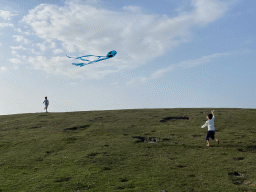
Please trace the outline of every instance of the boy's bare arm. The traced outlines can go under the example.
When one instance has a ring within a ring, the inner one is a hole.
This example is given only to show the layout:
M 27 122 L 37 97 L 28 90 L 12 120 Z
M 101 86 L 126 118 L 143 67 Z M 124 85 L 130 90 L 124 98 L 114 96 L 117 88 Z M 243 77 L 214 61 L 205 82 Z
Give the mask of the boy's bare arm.
M 207 121 L 205 124 L 200 127 L 203 128 L 207 126 Z
M 214 110 L 211 111 L 211 112 L 214 117 Z

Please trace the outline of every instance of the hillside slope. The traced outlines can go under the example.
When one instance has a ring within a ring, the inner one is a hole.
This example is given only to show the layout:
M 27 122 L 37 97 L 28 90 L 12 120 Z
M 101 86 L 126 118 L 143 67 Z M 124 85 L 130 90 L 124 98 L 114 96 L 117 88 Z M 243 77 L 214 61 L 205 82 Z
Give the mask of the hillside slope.
M 210 141 L 210 147 L 206 147 L 206 136 L 207 128 L 201 129 L 206 120 L 206 116 L 212 109 L 182 109 L 144 109 L 78 112 L 58 113 L 43 113 L 0 116 L 0 191 L 84 191 L 101 192 L 108 191 L 137 192 L 192 191 L 256 191 L 256 110 L 250 109 L 215 109 L 215 117 L 216 136 L 220 141 L 219 145 L 214 141 Z

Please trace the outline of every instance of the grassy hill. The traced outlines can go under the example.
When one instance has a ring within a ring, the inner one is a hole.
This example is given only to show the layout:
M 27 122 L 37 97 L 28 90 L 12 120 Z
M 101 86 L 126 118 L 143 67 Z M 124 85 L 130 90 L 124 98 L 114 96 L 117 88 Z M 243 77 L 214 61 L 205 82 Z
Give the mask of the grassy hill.
M 215 112 L 216 137 L 220 140 L 219 147 L 216 141 L 210 141 L 210 147 L 206 147 L 206 136 L 207 128 L 201 129 L 206 120 L 206 116 L 212 109 L 146 109 L 55 113 L 41 113 L 0 116 L 0 191 L 50 191 L 72 191 L 113 192 L 117 191 L 128 192 L 150 192 L 213 191 L 256 191 L 256 110 L 250 109 L 223 109 L 217 108 Z

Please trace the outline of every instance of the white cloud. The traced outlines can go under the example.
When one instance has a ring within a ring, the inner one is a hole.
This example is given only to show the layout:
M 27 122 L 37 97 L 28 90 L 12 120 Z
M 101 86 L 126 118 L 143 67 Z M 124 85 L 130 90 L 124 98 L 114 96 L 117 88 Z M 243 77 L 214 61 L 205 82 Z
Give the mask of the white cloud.
M 155 72 L 151 75 L 151 78 L 157 78 L 161 77 L 165 74 L 170 72 L 174 70 L 175 67 L 189 68 L 193 67 L 197 67 L 199 65 L 205 64 L 216 58 L 229 55 L 229 53 L 217 53 L 210 55 L 206 56 L 202 56 L 202 57 L 198 59 L 192 60 L 183 61 L 177 64 L 173 64 L 165 68 L 160 69 Z
M 41 51 L 43 52 L 51 50 L 53 54 L 57 54 L 65 52 L 61 49 L 56 49 L 56 44 L 54 42 L 50 42 L 50 43 L 46 41 L 43 43 L 37 43 L 36 45 L 40 50 Z
M 17 46 L 11 46 L 11 49 L 16 50 L 27 50 L 27 48 L 26 48 L 21 45 Z
M 161 69 L 159 69 L 153 73 L 152 72 L 151 78 L 154 79 L 161 77 L 165 74 L 168 73 L 174 69 L 175 65 L 170 65 L 169 67 Z
M 135 79 L 134 78 L 132 79 L 128 82 L 127 81 L 126 85 L 131 85 L 135 83 Z
M 210 62 L 212 59 L 223 56 L 229 55 L 229 53 L 215 53 L 217 54 L 207 55 L 209 56 L 204 56 L 198 59 L 185 61 L 181 62 L 180 62 L 178 66 L 185 68 L 196 67 L 196 66 Z
M 31 50 L 30 48 L 30 53 L 31 53 L 35 55 L 41 55 L 41 53 L 36 51 L 34 51 L 36 50 L 32 48 Z
M 12 69 L 17 70 L 19 69 L 19 66 L 18 65 L 14 65 Z
M 173 71 L 175 68 L 180 67 L 181 67 L 185 69 L 187 68 L 196 67 L 200 65 L 205 64 L 216 58 L 224 56 L 230 55 L 230 53 L 217 53 L 210 55 L 206 56 L 202 56 L 201 58 L 193 60 L 189 60 L 180 62 L 177 64 L 173 64 L 167 67 L 159 69 L 152 73 L 151 76 L 147 77 L 140 77 L 135 80 L 134 78 L 129 82 L 126 84 L 129 85 L 134 84 L 139 81 L 140 82 L 145 82 L 153 79 L 157 79 L 162 77 L 167 74 Z
M 32 34 L 28 31 L 23 31 L 19 28 L 15 28 L 14 30 L 20 33 L 27 35 L 31 35 Z
M 53 41 L 50 46 L 50 48 L 54 49 L 55 47 L 56 49 L 56 45 Z
M 15 28 L 15 32 L 16 31 L 20 33 L 22 32 L 20 28 Z
M 7 67 L 2 66 L 0 69 L 3 71 L 7 71 Z
M 223 15 L 227 9 L 227 7 L 225 3 L 219 0 L 193 0 L 192 3 L 192 4 L 195 8 L 194 12 L 194 16 L 195 22 L 199 23 L 200 24 L 206 24 L 213 21 L 217 19 Z
M 27 31 L 23 32 L 27 35 L 31 35 L 31 33 Z
M 9 60 L 11 62 L 15 64 L 20 64 L 21 62 L 21 60 L 17 58 L 13 58 Z
M 13 27 L 15 26 L 11 23 L 0 23 L 0 27 Z
M 46 49 L 46 48 L 45 44 L 41 43 L 38 43 L 37 45 L 40 49 L 40 50 L 44 52 Z
M 92 65 L 89 65 L 85 67 L 79 67 L 72 65 L 70 61 L 66 56 L 62 57 L 58 56 L 48 59 L 44 56 L 38 56 L 36 57 L 30 57 L 29 56 L 28 61 L 34 68 L 35 69 L 39 70 L 43 70 L 50 74 L 51 73 L 57 74 L 61 74 L 74 78 L 83 78 L 85 75 L 87 79 L 99 79 L 104 78 L 107 74 L 117 72 L 117 70 L 115 69 L 109 70 L 101 70 L 102 65 L 98 65 L 96 68 Z
M 0 17 L 1 17 L 6 20 L 10 20 L 10 17 L 14 16 L 17 14 L 12 14 L 8 11 L 0 10 Z
M 65 52 L 61 49 L 56 49 L 52 51 L 54 52 L 52 53 L 57 54 Z
M 28 43 L 28 39 L 24 38 L 23 36 L 17 35 L 13 35 L 13 36 L 17 42 L 19 42 L 23 41 L 24 43 Z
M 127 11 L 136 12 L 141 12 L 141 8 L 138 6 L 125 6 L 124 5 L 123 10 Z
M 218 0 L 193 0 L 191 5 L 195 8 L 190 12 L 184 12 L 175 17 L 171 18 L 165 15 L 153 15 L 138 13 L 141 9 L 140 7 L 129 6 L 123 7 L 123 12 L 112 11 L 91 5 L 78 4 L 79 2 L 72 1 L 61 7 L 53 5 L 42 4 L 31 10 L 28 15 L 24 16 L 22 20 L 25 24 L 29 25 L 36 35 L 46 42 L 38 45 L 43 52 L 47 43 L 51 44 L 50 48 L 54 49 L 52 53 L 61 53 L 60 50 L 72 55 L 79 56 L 87 54 L 98 55 L 106 55 L 108 51 L 115 49 L 118 53 L 114 58 L 103 62 L 107 66 L 111 66 L 119 69 L 106 69 L 98 72 L 97 67 L 101 65 L 98 63 L 89 67 L 95 74 L 87 74 L 83 75 L 84 78 L 94 78 L 126 68 L 136 68 L 168 52 L 179 45 L 180 43 L 188 41 L 191 37 L 191 28 L 202 24 L 206 25 L 222 16 L 226 10 L 225 4 Z M 56 58 L 53 54 L 51 59 L 46 53 L 41 53 L 40 69 L 48 72 L 59 73 L 70 76 L 72 75 L 68 68 L 60 70 L 54 70 L 54 66 L 56 66 L 56 62 L 64 62 L 64 58 L 60 58 L 53 62 Z M 37 63 L 31 60 L 38 60 L 38 57 L 31 57 L 30 63 Z M 60 42 L 60 47 L 56 47 L 55 42 Z M 70 60 L 66 63 L 73 67 Z M 47 64 L 47 68 L 41 67 Z M 155 76 L 159 75 L 156 72 Z

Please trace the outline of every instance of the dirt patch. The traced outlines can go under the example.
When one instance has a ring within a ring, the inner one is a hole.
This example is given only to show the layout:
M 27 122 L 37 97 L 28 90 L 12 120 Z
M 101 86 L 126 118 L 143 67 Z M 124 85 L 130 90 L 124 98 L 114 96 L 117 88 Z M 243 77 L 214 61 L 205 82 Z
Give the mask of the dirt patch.
M 183 168 L 188 167 L 183 165 L 179 165 L 176 167 Z
M 248 145 L 247 150 L 253 153 L 256 153 L 256 146 L 249 146 Z
M 54 181 L 57 182 L 66 182 L 70 180 L 72 178 L 70 177 L 64 177 L 60 178 Z
M 82 130 L 90 126 L 91 125 L 82 125 L 84 126 L 80 126 L 69 128 L 67 128 L 63 129 L 63 132 L 72 131 L 78 130 Z
M 90 153 L 86 156 L 90 157 L 93 157 L 99 155 L 101 153 L 93 152 L 91 153 Z
M 63 132 L 69 131 L 73 131 L 79 129 L 76 127 L 72 127 L 74 128 L 67 128 L 63 129 Z
M 250 181 L 246 180 L 242 183 L 245 185 L 256 186 L 256 181 Z
M 201 137 L 203 135 L 191 135 L 194 137 Z
M 233 158 L 234 161 L 244 160 L 244 157 L 239 157 L 237 158 Z
M 97 117 L 93 119 L 90 119 L 90 121 L 96 121 L 103 118 L 104 117 Z
M 103 167 L 102 170 L 105 171 L 111 170 L 111 168 L 107 167 Z
M 43 126 L 33 126 L 35 127 L 31 127 L 27 129 L 34 129 L 43 128 L 47 128 Z
M 75 143 L 78 138 L 76 137 L 67 137 L 69 138 L 65 138 L 61 140 L 64 141 L 68 144 L 73 143 Z
M 156 143 L 160 142 L 160 139 L 155 137 L 146 137 L 138 136 L 134 136 L 131 138 L 135 138 L 139 140 L 135 141 L 135 143 L 145 142 L 146 143 Z
M 163 123 L 169 120 L 189 120 L 189 117 L 179 116 L 176 116 L 172 117 L 165 117 L 161 120 L 158 122 L 163 122 Z
M 247 152 L 245 151 L 244 150 L 240 148 L 236 149 L 240 152 Z
M 129 181 L 125 178 L 119 178 L 120 182 L 127 182 Z
M 242 185 L 244 183 L 245 179 L 245 172 L 243 173 L 236 171 L 234 172 L 232 172 L 228 173 L 230 179 L 232 180 L 233 184 L 238 185 Z

